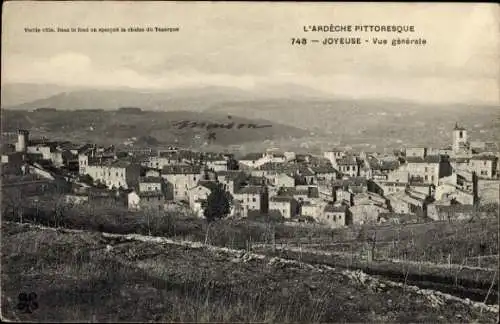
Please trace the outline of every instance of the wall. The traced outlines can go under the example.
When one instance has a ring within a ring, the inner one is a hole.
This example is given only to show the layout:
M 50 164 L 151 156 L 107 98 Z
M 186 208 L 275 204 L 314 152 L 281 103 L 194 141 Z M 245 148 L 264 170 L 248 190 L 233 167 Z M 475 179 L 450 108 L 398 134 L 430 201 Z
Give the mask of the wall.
M 332 228 L 337 228 L 344 227 L 346 224 L 346 216 L 344 212 L 324 212 L 318 219 L 318 221 L 327 225 Z
M 439 180 L 439 163 L 408 163 L 407 168 L 410 177 L 415 176 L 421 177 L 423 179 L 424 183 L 437 185 Z
M 261 209 L 261 195 L 256 193 L 237 193 L 233 194 L 234 199 L 235 199 L 239 201 L 241 206 L 246 210 L 251 210 L 260 211 Z
M 270 200 L 269 203 L 269 211 L 277 211 L 285 218 L 289 219 L 293 216 L 295 216 L 295 209 L 297 206 L 292 202 L 294 201 L 288 202 L 274 201 Z
M 495 161 L 489 160 L 476 160 L 472 159 L 469 161 L 469 165 L 470 171 L 475 171 L 478 176 L 478 177 L 482 178 L 491 179 L 496 173 L 496 163 L 492 163 Z
M 87 155 L 83 154 L 79 154 L 78 156 L 79 166 L 79 174 L 82 175 L 86 174 L 87 173 L 86 169 L 88 165 L 88 160 L 89 160 Z
M 478 179 L 478 193 L 480 204 L 499 203 L 500 197 L 500 180 L 492 180 Z
M 353 224 L 357 225 L 361 224 L 377 222 L 378 216 L 381 212 L 387 212 L 387 210 L 383 208 L 373 205 L 359 205 L 350 207 L 350 211 L 352 215 L 352 220 Z
M 223 160 L 221 161 L 208 161 L 206 164 L 208 168 L 212 169 L 217 172 L 218 171 L 227 171 L 228 169 L 227 161 Z
M 162 191 L 162 183 L 158 182 L 157 183 L 147 182 L 140 182 L 139 185 L 139 190 L 140 192 L 153 191 Z
M 173 200 L 177 201 L 184 200 L 188 201 L 189 197 L 188 190 L 196 186 L 198 182 L 203 176 L 199 174 L 163 174 L 162 177 L 167 181 L 172 184 L 173 194 Z
M 424 158 L 426 155 L 426 148 L 407 148 L 406 151 L 406 157 L 420 157 Z

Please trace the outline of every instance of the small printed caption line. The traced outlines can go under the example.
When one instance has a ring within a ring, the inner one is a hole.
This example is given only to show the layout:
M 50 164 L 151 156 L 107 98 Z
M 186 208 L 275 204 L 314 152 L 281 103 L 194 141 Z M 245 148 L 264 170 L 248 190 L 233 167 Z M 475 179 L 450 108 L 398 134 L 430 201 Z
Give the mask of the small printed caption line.
M 322 45 L 329 45 L 348 46 L 353 45 L 353 46 L 366 44 L 369 45 L 382 45 L 380 46 L 389 45 L 395 46 L 414 45 L 418 45 L 423 46 L 429 44 L 425 38 L 404 38 L 400 37 L 391 39 L 389 38 L 373 37 L 369 39 L 365 39 L 358 37 L 349 37 L 345 38 L 341 37 L 328 37 L 321 39 L 299 38 L 291 38 L 291 45 L 302 46 L 307 45 L 312 43 Z
M 177 27 L 156 27 L 158 26 L 150 27 L 152 26 L 144 27 L 136 27 L 133 26 L 129 27 L 66 27 L 25 27 L 24 30 L 27 33 L 127 33 L 150 32 L 179 32 L 181 28 Z

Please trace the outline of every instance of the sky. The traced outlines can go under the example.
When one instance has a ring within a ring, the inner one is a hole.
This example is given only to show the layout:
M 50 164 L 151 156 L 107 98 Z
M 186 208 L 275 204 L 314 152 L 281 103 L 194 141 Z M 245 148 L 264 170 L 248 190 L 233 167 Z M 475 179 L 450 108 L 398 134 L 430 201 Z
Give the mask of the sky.
M 232 3 L 118 2 L 10 2 L 4 3 L 2 19 L 2 83 L 29 83 L 100 87 L 128 87 L 146 89 L 162 89 L 206 85 L 230 86 L 250 90 L 256 86 L 293 83 L 342 98 L 393 98 L 429 103 L 499 104 L 500 66 L 500 9 L 496 4 L 434 3 L 264 3 L 236 2 Z M 180 27 L 179 32 L 133 33 L 26 33 L 23 28 L 64 27 Z M 415 33 L 305 33 L 303 25 L 331 25 L 414 25 Z M 291 45 L 291 37 L 319 38 L 360 36 L 370 42 L 357 46 L 324 46 L 320 44 Z M 397 38 L 426 39 L 426 46 L 377 46 L 370 43 L 374 37 L 390 40 Z

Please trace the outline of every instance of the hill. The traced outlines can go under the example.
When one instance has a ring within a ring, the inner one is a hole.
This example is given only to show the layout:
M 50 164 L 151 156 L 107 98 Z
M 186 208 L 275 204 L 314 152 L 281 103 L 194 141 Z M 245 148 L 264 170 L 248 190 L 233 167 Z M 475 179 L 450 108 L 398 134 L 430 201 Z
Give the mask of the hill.
M 234 103 L 221 103 L 210 106 L 206 111 L 228 114 L 239 115 L 243 117 L 258 116 L 264 119 L 276 121 L 293 126 L 309 130 L 317 135 L 315 140 L 330 145 L 333 141 L 351 145 L 356 144 L 374 145 L 378 147 L 400 147 L 404 145 L 424 145 L 434 147 L 438 147 L 452 144 L 451 131 L 457 121 L 468 129 L 471 140 L 497 140 L 500 132 L 500 107 L 464 105 L 425 105 L 405 101 L 389 100 L 336 100 L 272 100 L 250 101 Z
M 203 146 L 211 132 L 215 132 L 215 139 L 212 139 L 213 144 L 222 146 L 243 144 L 249 142 L 260 142 L 285 138 L 298 138 L 305 136 L 307 132 L 298 128 L 276 123 L 261 119 L 251 119 L 206 112 L 172 111 L 166 112 L 144 111 L 140 113 L 129 113 L 121 111 L 89 111 L 85 110 L 71 111 L 50 111 L 38 112 L 3 110 L 2 126 L 3 132 L 12 132 L 19 128 L 29 129 L 34 136 L 46 136 L 50 138 L 70 140 L 77 142 L 93 142 L 107 144 L 119 144 L 131 138 L 154 138 L 161 144 L 173 144 L 197 147 Z M 227 124 L 226 128 L 220 128 L 206 129 L 212 123 Z M 193 127 L 193 122 L 198 124 Z
M 105 110 L 114 110 L 122 106 L 134 106 L 149 110 L 167 111 L 174 110 L 182 110 L 199 111 L 207 108 L 214 104 L 220 103 L 272 99 L 294 98 L 298 99 L 326 97 L 323 93 L 312 89 L 291 84 L 276 85 L 270 86 L 262 85 L 249 89 L 242 89 L 233 87 L 215 86 L 196 86 L 166 89 L 159 90 L 155 89 L 107 88 L 97 89 L 77 87 L 65 87 L 53 85 L 19 84 L 9 84 L 2 87 L 2 107 L 15 110 L 29 110 L 44 107 L 49 107 L 61 110 L 92 109 L 99 108 Z
M 20 83 L 8 83 L 6 84 L 2 84 L 1 89 L 1 104 L 2 108 L 15 106 L 42 99 L 59 94 L 59 93 L 76 91 L 84 89 L 82 87 L 66 86 L 62 86 L 54 84 L 42 84 Z

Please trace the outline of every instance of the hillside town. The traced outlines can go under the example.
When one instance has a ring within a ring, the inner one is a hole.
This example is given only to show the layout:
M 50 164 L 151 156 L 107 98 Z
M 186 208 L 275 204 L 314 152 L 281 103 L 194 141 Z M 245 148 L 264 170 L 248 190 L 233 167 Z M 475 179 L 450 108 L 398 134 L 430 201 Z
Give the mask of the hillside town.
M 362 224 L 401 223 L 467 218 L 478 206 L 498 203 L 500 178 L 499 173 L 499 152 L 497 144 L 470 140 L 466 129 L 457 123 L 451 130 L 453 142 L 446 148 L 408 147 L 390 153 L 359 152 L 346 148 L 333 148 L 322 155 L 302 154 L 271 149 L 238 157 L 233 154 L 210 152 L 199 152 L 171 146 L 164 149 L 142 148 L 117 149 L 113 146 L 103 147 L 90 143 L 74 143 L 31 138 L 28 130 L 19 129 L 16 143 L 3 145 L 1 161 L 2 171 L 2 187 L 9 188 L 28 186 L 32 189 L 23 199 L 34 200 L 51 186 L 62 184 L 64 201 L 73 204 L 84 204 L 111 201 L 132 210 L 177 210 L 203 217 L 207 198 L 218 184 L 232 197 L 229 217 L 240 218 L 272 217 L 288 222 L 313 222 L 333 228 Z

